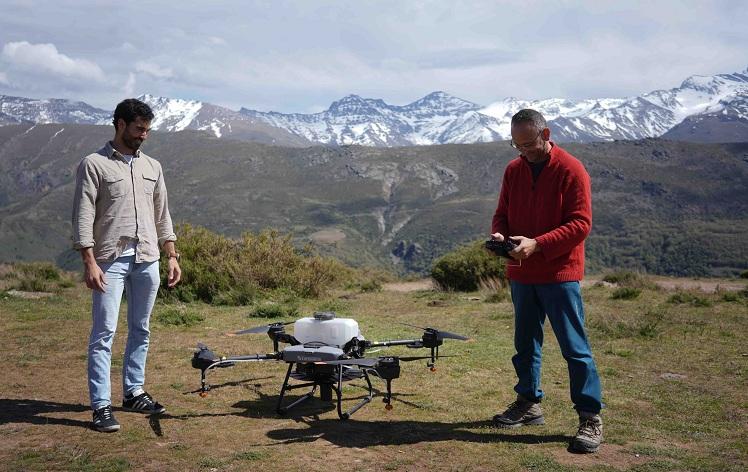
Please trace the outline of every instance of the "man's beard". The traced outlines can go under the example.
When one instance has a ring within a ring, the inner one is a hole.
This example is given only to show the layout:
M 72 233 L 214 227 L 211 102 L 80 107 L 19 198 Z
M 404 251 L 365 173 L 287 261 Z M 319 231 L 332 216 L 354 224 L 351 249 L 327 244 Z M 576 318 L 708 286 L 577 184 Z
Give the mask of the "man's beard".
M 137 151 L 142 144 L 143 140 L 139 138 L 131 138 L 124 136 L 123 135 L 123 140 L 124 144 L 134 152 Z

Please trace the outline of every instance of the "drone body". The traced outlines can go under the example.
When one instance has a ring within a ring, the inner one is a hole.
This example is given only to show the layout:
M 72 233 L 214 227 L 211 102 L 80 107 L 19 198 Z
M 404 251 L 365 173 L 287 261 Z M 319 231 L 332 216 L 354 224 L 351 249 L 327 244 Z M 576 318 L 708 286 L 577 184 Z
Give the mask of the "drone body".
M 445 338 L 467 340 L 464 336 L 437 330 L 433 328 L 419 328 L 425 331 L 420 339 L 407 339 L 376 342 L 368 341 L 360 334 L 357 321 L 347 318 L 337 318 L 333 312 L 316 312 L 313 317 L 306 317 L 293 322 L 281 322 L 240 331 L 232 334 L 267 333 L 273 343 L 274 353 L 226 357 L 218 357 L 206 346 L 199 343 L 192 360 L 192 366 L 201 370 L 201 397 L 211 388 L 206 382 L 207 372 L 215 368 L 230 367 L 238 362 L 283 361 L 289 365 L 279 396 L 276 411 L 282 414 L 313 396 L 319 387 L 322 401 L 332 401 L 332 393 L 336 393 L 337 413 L 341 419 L 346 419 L 361 407 L 370 402 L 374 395 L 370 374 L 386 381 L 387 392 L 383 399 L 386 409 L 391 409 L 391 381 L 400 377 L 400 361 L 428 359 L 427 366 L 434 370 L 434 365 L 439 356 L 438 350 Z M 393 356 L 371 358 L 364 357 L 366 349 L 374 347 L 385 347 L 403 345 L 412 348 L 430 348 L 430 356 L 403 357 Z M 344 382 L 362 378 L 367 382 L 368 394 L 348 411 L 342 411 L 342 386 Z M 312 390 L 287 406 L 282 405 L 286 391 L 310 386 Z M 294 323 L 294 335 L 286 333 L 285 326 Z M 279 350 L 281 343 L 289 345 Z M 290 384 L 291 379 L 302 383 Z

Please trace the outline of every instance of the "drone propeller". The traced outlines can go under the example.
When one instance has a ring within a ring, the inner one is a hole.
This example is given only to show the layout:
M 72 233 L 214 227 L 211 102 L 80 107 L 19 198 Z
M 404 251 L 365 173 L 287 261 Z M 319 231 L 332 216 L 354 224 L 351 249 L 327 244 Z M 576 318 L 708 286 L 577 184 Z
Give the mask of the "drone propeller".
M 470 338 L 457 334 L 445 331 L 430 327 L 423 327 L 402 322 L 399 322 L 399 324 L 423 330 L 427 332 L 431 332 L 436 333 L 439 339 L 453 339 L 466 341 L 470 339 Z
M 230 333 L 227 333 L 227 335 L 231 336 L 247 334 L 255 334 L 266 333 L 272 328 L 276 327 L 280 327 L 294 323 L 294 321 L 286 321 L 282 322 L 278 322 L 256 327 L 242 330 Z

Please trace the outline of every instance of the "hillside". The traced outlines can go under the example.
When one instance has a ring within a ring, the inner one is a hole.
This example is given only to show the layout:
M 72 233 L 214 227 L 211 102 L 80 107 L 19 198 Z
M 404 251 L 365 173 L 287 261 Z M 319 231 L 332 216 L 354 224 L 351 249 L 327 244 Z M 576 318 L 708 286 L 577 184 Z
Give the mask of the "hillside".
M 427 271 L 433 259 L 466 241 L 484 237 L 489 228 L 502 172 L 515 152 L 504 142 L 481 144 L 386 148 L 362 147 L 329 148 L 325 147 L 287 148 L 216 138 L 201 132 L 187 131 L 175 133 L 153 133 L 144 150 L 161 161 L 165 169 L 173 218 L 232 235 L 271 226 L 294 234 L 299 243 L 314 241 L 322 253 L 335 255 L 350 263 L 394 267 L 402 271 Z M 679 275 L 732 275 L 748 267 L 748 253 L 744 240 L 748 230 L 748 144 L 695 144 L 651 139 L 574 145 L 565 146 L 585 164 L 593 179 L 594 230 L 588 241 L 588 271 L 599 271 L 607 267 L 642 269 L 652 273 Z M 82 156 L 102 145 L 112 134 L 110 126 L 50 125 L 0 127 L 0 261 L 50 259 L 68 267 L 77 265 L 77 256 L 69 250 L 74 169 Z

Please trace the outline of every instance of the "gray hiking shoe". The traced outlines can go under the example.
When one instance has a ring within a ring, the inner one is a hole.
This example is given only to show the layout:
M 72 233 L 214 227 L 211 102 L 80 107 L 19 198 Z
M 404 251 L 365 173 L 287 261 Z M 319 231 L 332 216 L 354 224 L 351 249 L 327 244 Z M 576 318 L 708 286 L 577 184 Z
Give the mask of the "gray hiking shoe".
M 597 452 L 603 439 L 603 424 L 600 414 L 593 414 L 585 412 L 580 412 L 580 422 L 578 430 L 570 445 L 570 449 L 574 452 L 587 453 Z
M 541 425 L 545 423 L 542 411 L 539 404 L 534 402 L 529 401 L 518 395 L 517 400 L 510 404 L 504 412 L 493 417 L 493 422 L 495 426 L 502 428 L 513 428 L 525 425 Z

